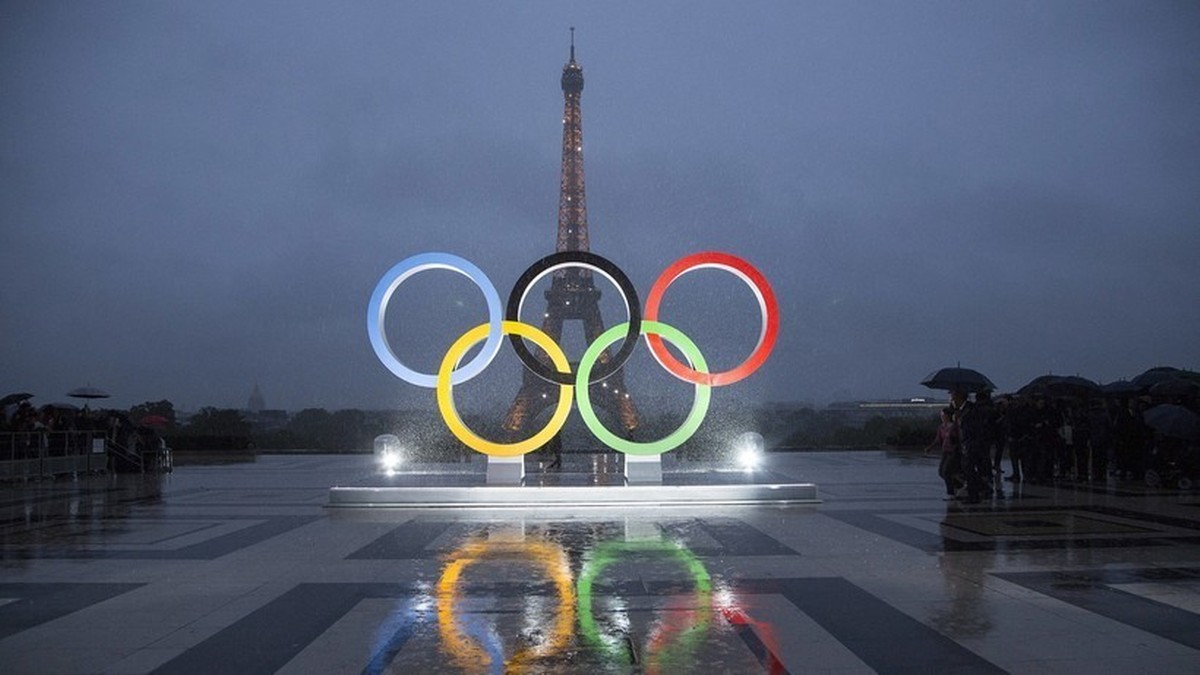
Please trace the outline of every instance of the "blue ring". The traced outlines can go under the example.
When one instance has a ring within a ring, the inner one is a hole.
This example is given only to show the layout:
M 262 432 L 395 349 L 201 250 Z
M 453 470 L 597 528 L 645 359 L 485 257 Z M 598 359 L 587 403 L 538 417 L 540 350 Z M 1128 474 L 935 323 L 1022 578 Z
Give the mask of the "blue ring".
M 459 385 L 480 374 L 490 363 L 500 350 L 504 336 L 502 325 L 504 316 L 498 291 L 487 276 L 474 264 L 456 255 L 437 252 L 429 252 L 412 256 L 398 263 L 385 273 L 376 286 L 369 302 L 367 314 L 367 325 L 369 338 L 376 355 L 391 372 L 406 382 L 426 388 L 437 388 L 437 374 L 420 373 L 404 365 L 392 351 L 387 339 L 384 321 L 388 304 L 393 293 L 406 279 L 420 272 L 432 269 L 445 269 L 467 276 L 483 292 L 488 308 L 489 332 L 480 352 L 470 361 L 453 372 L 451 379 L 452 384 Z

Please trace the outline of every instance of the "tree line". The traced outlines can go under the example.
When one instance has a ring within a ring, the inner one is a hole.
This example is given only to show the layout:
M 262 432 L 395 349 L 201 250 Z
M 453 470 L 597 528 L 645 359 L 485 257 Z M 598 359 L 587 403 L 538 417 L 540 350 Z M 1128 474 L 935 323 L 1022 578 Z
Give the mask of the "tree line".
M 330 411 L 320 408 L 305 409 L 267 424 L 240 410 L 204 407 L 181 424 L 170 400 L 140 403 L 129 411 L 133 422 L 156 415 L 167 421 L 160 430 L 174 450 L 274 449 L 283 450 L 361 451 L 370 449 L 376 436 L 394 433 L 413 446 L 413 451 L 441 455 L 463 452 L 461 445 L 451 436 L 436 411 L 422 410 L 372 411 L 348 409 Z M 838 412 L 804 407 L 768 409 L 734 405 L 722 407 L 714 405 L 697 434 L 681 450 L 688 455 L 704 455 L 710 449 L 723 448 L 744 431 L 753 430 L 763 434 L 769 448 L 788 450 L 833 447 L 925 446 L 936 433 L 937 420 L 932 415 L 927 419 L 872 418 L 863 425 L 848 425 Z M 682 420 L 683 411 L 677 416 L 644 417 L 633 438 L 656 438 L 671 432 Z M 498 422 L 465 416 L 464 423 L 485 437 L 501 438 Z M 582 433 L 578 442 L 589 442 Z

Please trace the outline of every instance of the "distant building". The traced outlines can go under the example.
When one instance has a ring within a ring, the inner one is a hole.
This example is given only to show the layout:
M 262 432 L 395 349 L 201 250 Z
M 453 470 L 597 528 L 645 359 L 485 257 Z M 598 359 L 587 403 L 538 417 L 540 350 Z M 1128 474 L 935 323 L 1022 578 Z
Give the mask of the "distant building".
M 262 411 L 266 408 L 265 401 L 260 389 L 258 383 L 255 383 L 253 390 L 248 400 L 246 411 L 252 414 L 256 414 Z
M 279 431 L 286 428 L 290 419 L 289 413 L 285 410 L 271 409 L 266 408 L 265 400 L 258 383 L 255 383 L 253 390 L 248 400 L 246 408 L 241 411 L 244 418 L 250 423 L 252 431 L 261 432 Z
M 904 418 L 918 420 L 925 420 L 936 418 L 940 410 L 947 405 L 945 399 L 930 397 L 917 397 L 905 399 L 875 400 L 834 402 L 825 409 L 839 418 L 848 426 L 861 427 L 874 417 L 895 418 Z

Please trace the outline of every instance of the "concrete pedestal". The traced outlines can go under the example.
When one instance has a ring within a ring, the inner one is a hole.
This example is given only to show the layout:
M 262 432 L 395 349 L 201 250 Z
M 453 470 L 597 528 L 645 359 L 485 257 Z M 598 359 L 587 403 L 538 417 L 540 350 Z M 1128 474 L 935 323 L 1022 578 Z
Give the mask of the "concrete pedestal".
M 660 455 L 653 455 L 647 456 L 626 454 L 625 459 L 625 475 L 627 483 L 631 485 L 662 484 L 662 464 Z
M 499 457 L 489 456 L 487 462 L 486 484 L 491 485 L 512 485 L 517 486 L 521 485 L 525 475 L 525 469 L 524 456 L 510 457 Z
M 611 486 L 522 487 L 509 485 L 492 485 L 437 487 L 332 487 L 329 493 L 329 506 L 355 508 L 464 508 L 495 507 L 552 508 L 561 512 L 564 507 L 667 506 L 793 504 L 815 504 L 820 502 L 815 484 L 678 485 L 642 484 L 638 485 Z

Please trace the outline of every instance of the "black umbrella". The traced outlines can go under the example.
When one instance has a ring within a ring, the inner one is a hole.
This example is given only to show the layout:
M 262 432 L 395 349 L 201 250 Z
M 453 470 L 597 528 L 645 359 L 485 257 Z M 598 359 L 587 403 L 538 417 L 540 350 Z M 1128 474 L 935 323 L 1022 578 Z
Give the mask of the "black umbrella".
M 1135 377 L 1130 381 L 1134 384 L 1145 390 L 1158 383 L 1175 378 L 1179 370 L 1172 367 L 1156 367 L 1150 369 Z
M 0 399 L 0 407 L 2 407 L 23 401 L 33 397 L 35 395 L 25 392 L 20 392 L 7 395 Z
M 1023 396 L 1040 395 L 1050 395 L 1049 386 L 1054 383 L 1062 379 L 1061 376 L 1050 374 L 1036 377 L 1017 391 L 1018 394 Z
M 1174 377 L 1154 384 L 1149 389 L 1150 395 L 1165 397 L 1184 397 L 1197 395 L 1200 391 L 1200 383 L 1193 382 L 1182 378 Z
M 111 395 L 107 392 L 99 388 L 88 385 L 89 386 L 79 387 L 68 392 L 67 396 L 75 398 L 90 399 L 94 399 L 109 398 Z
M 1126 380 L 1118 380 L 1101 386 L 1101 390 L 1106 396 L 1119 397 L 1136 395 L 1141 392 L 1141 388 Z
M 1098 384 L 1086 378 L 1078 376 L 1063 376 L 1045 385 L 1050 395 L 1080 398 L 1087 398 L 1100 394 L 1102 390 Z
M 1200 416 L 1186 408 L 1182 406 L 1171 404 L 1163 404 L 1147 409 L 1143 414 L 1143 418 L 1146 424 L 1163 435 L 1168 437 L 1192 440 L 1200 439 Z
M 50 409 L 68 411 L 80 411 L 79 407 L 69 403 L 61 402 L 56 402 L 42 406 L 43 409 L 50 408 Z
M 931 389 L 951 391 L 960 391 L 966 393 L 995 390 L 996 386 L 984 375 L 972 369 L 959 367 L 949 367 L 933 372 L 919 383 Z
M 1200 383 L 1200 372 L 1185 369 L 1177 371 L 1174 374 L 1177 379 L 1182 379 L 1193 382 Z

